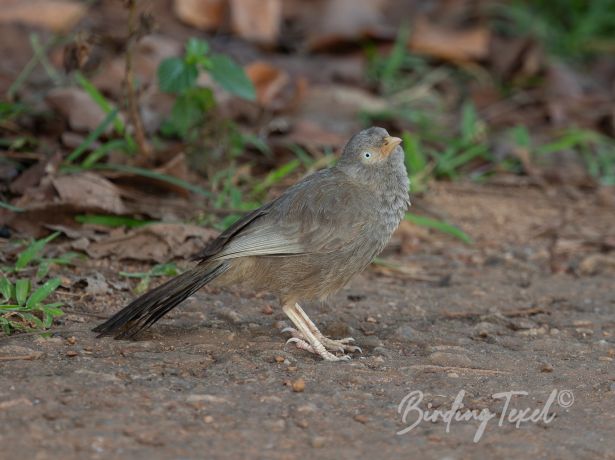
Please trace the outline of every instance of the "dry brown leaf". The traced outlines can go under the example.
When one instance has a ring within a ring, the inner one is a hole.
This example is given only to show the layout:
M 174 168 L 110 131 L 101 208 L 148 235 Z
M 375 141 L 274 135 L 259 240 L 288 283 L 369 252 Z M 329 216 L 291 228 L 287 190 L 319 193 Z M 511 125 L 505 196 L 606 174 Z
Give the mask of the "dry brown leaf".
M 285 72 L 265 62 L 258 61 L 252 63 L 245 68 L 246 73 L 253 83 L 256 89 L 257 99 L 258 103 L 265 107 L 271 106 L 274 99 L 281 91 L 290 79 L 289 75 Z
M 45 99 L 47 104 L 53 109 L 58 112 L 68 120 L 69 125 L 73 130 L 87 132 L 92 131 L 98 127 L 102 122 L 106 115 L 100 107 L 86 92 L 78 88 L 72 87 L 66 88 L 54 88 L 48 92 Z M 111 130 L 112 126 L 107 129 Z
M 218 235 L 218 231 L 187 224 L 178 224 L 160 223 L 145 226 L 137 229 L 133 229 L 126 232 L 122 230 L 115 235 L 89 245 L 86 250 L 89 255 L 94 258 L 109 257 L 116 257 L 120 259 L 130 259 L 146 261 L 165 262 L 175 257 L 189 257 L 203 249 L 207 242 Z
M 16 22 L 44 28 L 57 33 L 65 32 L 71 29 L 85 14 L 87 10 L 85 3 L 72 1 L 52 0 L 3 0 L 0 5 L 0 24 L 3 24 Z
M 458 30 L 443 27 L 428 21 L 424 16 L 416 19 L 413 25 L 409 46 L 412 51 L 436 57 L 441 59 L 459 62 L 464 62 L 485 59 L 489 53 L 490 31 L 485 27 L 475 27 L 470 29 Z
M 230 0 L 232 28 L 237 35 L 247 40 L 266 45 L 272 45 L 276 43 L 280 32 L 282 17 L 282 4 L 281 0 Z
M 227 0 L 174 0 L 174 11 L 177 17 L 183 22 L 189 25 L 203 30 L 210 31 L 218 28 L 223 22 L 227 5 Z
M 391 38 L 392 33 L 384 25 L 384 18 L 383 11 L 387 4 L 387 0 L 331 0 L 311 6 L 304 12 L 306 27 L 309 31 L 308 42 L 308 48 L 312 50 L 324 50 L 334 47 L 338 44 L 350 41 L 356 41 L 366 36 Z
M 61 202 L 72 205 L 78 209 L 95 208 L 113 214 L 124 214 L 126 210 L 122 201 L 119 189 L 112 183 L 106 179 L 94 173 L 86 172 L 78 174 L 61 176 L 52 178 L 52 183 L 60 198 Z

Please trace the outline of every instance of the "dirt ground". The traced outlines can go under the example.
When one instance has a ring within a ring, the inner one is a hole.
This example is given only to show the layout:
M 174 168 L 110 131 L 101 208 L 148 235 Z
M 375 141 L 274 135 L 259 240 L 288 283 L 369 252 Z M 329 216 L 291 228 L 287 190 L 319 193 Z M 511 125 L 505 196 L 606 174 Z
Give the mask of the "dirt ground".
M 423 458 L 446 459 L 481 458 L 615 458 L 615 303 L 613 255 L 615 219 L 612 192 L 587 194 L 566 188 L 545 190 L 516 186 L 436 185 L 420 205 L 460 224 L 476 241 L 471 247 L 436 233 L 399 232 L 383 257 L 397 268 L 373 266 L 325 305 L 305 304 L 309 314 L 330 336 L 354 336 L 364 352 L 347 363 L 327 363 L 283 343 L 286 337 L 278 331 L 284 318 L 275 300 L 265 292 L 203 290 L 134 342 L 97 339 L 89 329 L 132 297 L 128 289 L 97 297 L 68 292 L 69 312 L 51 339 L 27 334 L 0 340 L 0 441 L 3 458 L 178 458 L 187 459 L 206 458 Z M 422 391 L 421 410 L 448 410 L 461 390 L 465 391 L 462 411 L 487 409 L 494 414 L 478 443 L 472 442 L 480 422 L 468 421 L 437 422 L 423 421 L 403 435 L 395 434 L 416 422 L 418 410 L 409 410 L 405 422 L 397 408 L 409 392 Z M 515 427 L 513 409 L 546 410 L 538 422 L 526 421 Z M 86 272 L 101 272 L 111 284 L 122 265 L 114 261 L 108 267 L 80 267 Z M 492 394 L 522 390 L 529 394 L 514 397 L 508 407 Z

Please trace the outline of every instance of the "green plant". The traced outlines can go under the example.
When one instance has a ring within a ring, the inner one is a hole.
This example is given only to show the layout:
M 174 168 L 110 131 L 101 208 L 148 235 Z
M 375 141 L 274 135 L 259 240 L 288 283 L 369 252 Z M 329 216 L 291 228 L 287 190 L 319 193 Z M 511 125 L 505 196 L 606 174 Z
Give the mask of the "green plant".
M 3 267 L 2 270 L 8 273 L 17 273 L 30 270 L 34 265 L 37 269 L 35 277 L 39 279 L 46 277 L 52 265 L 65 265 L 70 264 L 73 259 L 79 255 L 73 252 L 68 252 L 58 257 L 49 258 L 41 255 L 46 245 L 61 233 L 55 232 L 44 238 L 32 242 L 22 251 L 18 254 L 16 262 L 13 266 Z
M 184 55 L 180 57 L 171 57 L 162 61 L 158 69 L 159 86 L 162 91 L 177 96 L 170 115 L 161 129 L 163 134 L 189 139 L 191 134 L 204 123 L 207 112 L 216 105 L 212 89 L 197 85 L 198 74 L 202 71 L 207 72 L 217 84 L 229 92 L 245 99 L 254 100 L 256 95 L 254 86 L 241 67 L 228 56 L 220 54 L 211 54 L 207 42 L 193 38 L 187 42 Z
M 155 277 L 170 276 L 178 276 L 181 272 L 174 263 L 166 263 L 164 264 L 158 264 L 153 267 L 147 272 L 133 272 L 135 273 L 120 271 L 119 275 L 129 278 L 138 278 L 140 281 L 134 290 L 137 295 L 144 292 L 148 289 L 151 279 Z
M 0 321 L 0 327 L 5 334 L 9 335 L 15 330 L 26 331 L 38 329 L 46 329 L 52 326 L 53 318 L 64 314 L 60 308 L 63 304 L 62 302 L 48 303 L 43 302 L 60 286 L 60 278 L 52 278 L 34 290 L 33 290 L 29 279 L 17 279 L 13 284 L 4 275 L 0 279 Z
M 43 302 L 60 286 L 60 278 L 50 279 L 36 287 L 31 279 L 16 276 L 32 268 L 36 268 L 35 280 L 40 280 L 46 277 L 52 265 L 68 265 L 77 254 L 73 253 L 67 253 L 55 258 L 42 257 L 42 253 L 47 243 L 56 238 L 60 233 L 56 232 L 46 237 L 32 242 L 24 250 L 19 253 L 13 266 L 1 268 L 4 273 L 0 278 L 0 327 L 7 336 L 16 330 L 25 331 L 36 329 L 46 329 L 50 327 L 54 317 L 64 314 L 59 307 L 64 305 L 60 302 L 50 303 Z M 11 274 L 16 277 L 13 282 L 7 276 Z
M 445 221 L 431 218 L 408 212 L 405 216 L 405 219 L 414 224 L 427 228 L 433 229 L 452 236 L 467 244 L 473 244 L 473 239 L 462 230 L 456 226 Z
M 496 24 L 499 29 L 512 35 L 533 35 L 544 45 L 550 53 L 564 58 L 581 59 L 600 53 L 612 53 L 615 47 L 615 8 L 612 0 L 594 0 L 590 1 L 576 0 L 559 0 L 555 1 L 547 0 L 517 0 L 501 4 L 499 10 L 502 14 L 496 16 Z

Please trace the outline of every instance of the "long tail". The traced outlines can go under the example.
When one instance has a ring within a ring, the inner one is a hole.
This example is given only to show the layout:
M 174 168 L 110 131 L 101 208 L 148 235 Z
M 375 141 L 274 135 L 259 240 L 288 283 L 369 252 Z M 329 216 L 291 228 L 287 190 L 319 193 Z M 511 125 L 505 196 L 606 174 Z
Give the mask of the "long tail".
M 94 328 L 93 331 L 100 332 L 99 336 L 114 335 L 116 339 L 125 339 L 133 337 L 140 331 L 150 326 L 171 310 L 202 287 L 228 270 L 229 266 L 226 261 L 214 266 L 208 265 L 199 265 L 139 297 L 103 323 Z

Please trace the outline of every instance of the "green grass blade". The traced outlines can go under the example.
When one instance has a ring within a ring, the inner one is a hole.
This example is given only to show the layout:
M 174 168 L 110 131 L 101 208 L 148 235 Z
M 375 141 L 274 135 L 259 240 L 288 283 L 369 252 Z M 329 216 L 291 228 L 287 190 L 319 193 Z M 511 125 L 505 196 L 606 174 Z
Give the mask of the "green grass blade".
M 406 213 L 405 219 L 415 224 L 420 226 L 437 230 L 455 237 L 467 244 L 472 244 L 473 242 L 472 238 L 456 226 L 443 221 L 410 213 Z
M 18 279 L 15 284 L 15 294 L 17 303 L 21 306 L 24 306 L 26 302 L 30 288 L 30 281 L 27 279 Z
M 3 298 L 2 303 L 7 302 L 12 298 L 13 294 L 13 287 L 11 282 L 4 276 L 3 275 L 0 279 L 0 294 L 1 294 Z
M 0 201 L 0 208 L 4 208 L 14 212 L 23 212 L 25 209 L 14 206 L 6 202 L 2 201 Z
M 47 281 L 34 292 L 28 299 L 26 303 L 26 307 L 31 309 L 36 307 L 45 299 L 58 288 L 61 283 L 60 278 L 54 278 Z
M 37 240 L 32 243 L 23 251 L 19 255 L 17 260 L 15 264 L 15 270 L 19 271 L 25 268 L 30 262 L 34 260 L 43 249 L 45 245 L 60 235 L 60 232 L 55 232 L 42 239 Z
M 143 168 L 126 165 L 108 163 L 100 165 L 94 165 L 92 169 L 105 170 L 112 170 L 146 177 L 169 183 L 205 197 L 211 197 L 211 193 L 208 191 L 179 178 Z
M 114 109 L 113 105 L 109 102 L 93 83 L 82 74 L 79 72 L 75 72 L 75 78 L 77 82 L 96 104 L 107 114 L 113 111 Z M 126 129 L 125 125 L 120 117 L 115 117 L 113 121 L 114 127 L 116 132 L 121 135 L 125 133 Z
M 297 169 L 302 163 L 297 159 L 295 159 L 289 162 L 270 172 L 261 183 L 257 184 L 252 191 L 256 194 L 260 194 L 269 188 L 282 180 Z
M 121 139 L 116 139 L 105 143 L 90 153 L 81 164 L 81 168 L 82 167 L 87 169 L 90 168 L 110 152 L 114 150 L 128 150 L 129 148 L 125 140 Z
M 65 161 L 66 164 L 70 163 L 74 161 L 78 158 L 105 132 L 108 127 L 114 120 L 118 114 L 118 110 L 119 109 L 115 108 L 110 111 L 96 129 L 90 133 L 82 143 L 74 150 L 68 156 Z

